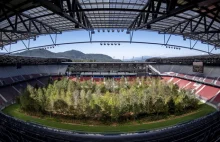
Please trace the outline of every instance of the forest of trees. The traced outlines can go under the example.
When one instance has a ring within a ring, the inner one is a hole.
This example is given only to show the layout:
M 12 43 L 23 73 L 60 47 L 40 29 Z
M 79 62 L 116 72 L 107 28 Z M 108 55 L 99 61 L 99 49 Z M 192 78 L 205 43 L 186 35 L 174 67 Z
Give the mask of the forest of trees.
M 74 81 L 64 78 L 65 79 L 57 80 L 43 88 L 28 86 L 19 99 L 19 102 L 22 110 L 31 114 L 37 113 L 64 116 L 71 116 L 72 119 L 82 119 L 118 122 L 129 120 L 134 120 L 144 116 L 154 115 L 155 117 L 159 115 L 164 115 L 181 114 L 187 111 L 198 109 L 198 101 L 192 92 L 177 88 L 179 86 L 164 82 L 157 78 L 137 78 L 133 82 L 128 82 L 126 78 L 121 78 L 120 82 L 112 79 L 106 79 L 102 82 L 84 81 L 82 82 L 78 81 Z

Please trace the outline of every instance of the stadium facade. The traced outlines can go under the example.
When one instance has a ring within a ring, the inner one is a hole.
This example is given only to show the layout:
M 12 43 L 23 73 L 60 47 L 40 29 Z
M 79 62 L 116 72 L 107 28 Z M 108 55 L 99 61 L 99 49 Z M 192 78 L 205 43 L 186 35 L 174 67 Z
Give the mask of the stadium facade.
M 70 63 L 68 59 L 52 59 L 31 57 L 31 60 L 35 62 L 28 62 L 25 64 L 7 64 L 7 61 L 1 68 L 1 78 L 0 99 L 2 108 L 15 102 L 16 96 L 19 96 L 21 91 L 25 89 L 28 84 L 33 86 L 37 84 L 41 86 L 47 85 L 49 77 L 56 77 L 65 75 L 68 64 L 72 67 L 73 64 L 78 68 L 78 72 L 83 71 L 79 78 L 86 79 L 90 79 L 95 76 L 89 72 L 88 68 L 98 64 L 101 65 L 108 64 L 106 67 L 100 66 L 105 71 L 109 69 L 107 66 L 111 66 L 112 71 L 120 73 L 119 68 L 127 67 L 128 64 L 138 66 L 142 69 L 143 66 L 152 72 L 146 76 L 153 75 L 161 76 L 163 79 L 177 84 L 181 87 L 193 87 L 190 89 L 198 91 L 196 92 L 197 97 L 202 100 L 217 108 L 220 101 L 219 98 L 220 90 L 218 84 L 213 81 L 218 78 L 212 78 L 212 76 L 203 76 L 203 79 L 198 79 L 202 77 L 195 74 L 191 74 L 193 67 L 192 65 L 170 65 L 159 62 L 133 63 L 124 63 L 122 62 L 115 66 L 112 65 L 117 63 Z M 158 130 L 148 131 L 144 131 L 133 133 L 97 134 L 78 132 L 73 132 L 54 129 L 29 122 L 25 122 L 6 115 L 1 112 L 0 115 L 1 122 L 0 123 L 0 136 L 3 141 L 23 141 L 21 140 L 30 141 L 156 141 L 196 141 L 217 140 L 220 133 L 220 115 L 218 111 L 202 118 L 185 123 L 183 123 L 170 127 Z M 19 57 L 20 61 L 28 57 L 7 56 L 12 60 Z M 94 72 L 100 72 L 100 67 L 94 68 Z M 209 70 L 218 70 L 218 66 L 214 66 Z M 186 67 L 189 70 L 185 72 L 181 72 L 181 70 L 185 70 Z M 87 78 L 82 74 L 87 72 Z M 6 59 L 6 56 L 2 57 Z M 213 76 L 213 73 L 209 74 Z M 197 86 L 193 85 L 197 83 Z
M 64 75 L 68 66 L 65 62 L 70 62 L 70 59 L 58 58 L 50 59 L 46 58 L 11 56 L 6 55 L 15 52 L 37 48 L 44 48 L 49 49 L 61 44 L 57 43 L 57 38 L 53 39 L 51 34 L 56 35 L 66 31 L 83 30 L 88 31 L 92 43 L 92 35 L 96 32 L 122 32 L 125 30 L 131 37 L 129 42 L 132 43 L 133 32 L 137 30 L 147 30 L 154 31 L 164 35 L 164 43 L 151 43 L 165 46 L 168 48 L 184 48 L 179 45 L 168 45 L 170 36 L 166 42 L 165 38 L 166 34 L 182 36 L 184 40 L 190 39 L 190 46 L 186 48 L 213 54 L 214 49 L 218 50 L 220 45 L 219 34 L 219 29 L 220 19 L 219 12 L 220 0 L 146 0 L 140 1 L 136 0 L 126 1 L 94 1 L 72 0 L 0 0 L 0 46 L 7 54 L 0 56 L 0 106 L 2 108 L 15 102 L 15 98 L 21 94 L 28 84 L 42 86 L 47 84 L 49 78 Z M 220 115 L 218 111 L 202 118 L 193 121 L 158 130 L 119 134 L 90 134 L 86 133 L 65 131 L 54 129 L 28 122 L 22 121 L 4 114 L 0 111 L 0 141 L 90 141 L 190 141 L 219 141 L 220 129 Z M 181 88 L 194 90 L 197 98 L 218 109 L 220 101 L 219 89 L 220 85 L 219 68 L 219 56 L 198 56 L 194 57 L 158 58 L 150 59 L 146 62 L 155 62 L 154 64 L 140 65 L 137 63 L 121 63 L 116 65 L 111 63 L 107 63 L 109 67 L 105 66 L 93 67 L 99 63 L 82 63 L 74 64 L 78 71 L 74 74 L 79 74 L 84 77 L 93 76 L 98 72 L 102 75 L 120 76 L 128 75 L 137 76 L 141 74 L 161 76 L 164 80 L 178 84 Z M 30 44 L 26 45 L 22 40 L 35 40 L 42 35 L 50 35 L 53 44 L 36 47 L 30 47 Z M 13 49 L 11 52 L 11 44 L 17 43 L 20 40 L 24 45 L 24 49 Z M 210 45 L 212 48 L 207 47 L 207 50 L 195 48 L 197 41 Z M 195 44 L 191 44 L 191 40 L 196 40 Z M 194 67 L 193 62 L 198 62 L 197 66 Z M 196 72 L 192 71 L 195 67 Z

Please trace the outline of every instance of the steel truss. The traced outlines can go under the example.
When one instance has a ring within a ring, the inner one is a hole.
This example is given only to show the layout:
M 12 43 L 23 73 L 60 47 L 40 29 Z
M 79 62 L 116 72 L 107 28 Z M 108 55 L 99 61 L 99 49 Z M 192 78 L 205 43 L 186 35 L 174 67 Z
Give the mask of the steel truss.
M 208 50 L 203 50 L 196 48 L 192 48 L 192 46 L 183 46 L 179 45 L 169 44 L 168 43 L 170 37 L 169 37 L 166 43 L 147 42 L 135 41 L 130 40 L 132 41 L 89 41 L 91 40 L 87 41 L 75 42 L 57 43 L 56 44 L 52 43 L 54 44 L 50 44 L 39 46 L 31 47 L 29 48 L 30 50 L 35 49 L 49 49 L 56 46 L 57 47 L 64 45 L 76 44 L 80 44 L 97 43 L 108 43 L 105 45 L 110 45 L 112 46 L 117 45 L 115 44 L 116 42 L 118 46 L 119 45 L 122 43 L 124 43 L 128 44 L 126 43 L 141 44 L 158 45 L 159 45 L 166 48 L 171 48 L 186 49 L 193 50 L 209 54 L 210 55 L 214 55 L 216 54 L 212 52 L 217 49 L 214 47 L 210 48 L 209 46 L 207 49 Z M 8 52 L 4 55 L 20 52 L 25 50 L 27 49 L 22 49 L 14 51 L 10 52 Z M 196 42 L 194 45 L 195 46 Z
M 36 39 L 37 36 L 45 34 L 58 34 L 62 33 L 61 31 L 41 21 L 40 21 L 36 19 L 41 17 L 40 16 L 36 17 L 32 17 L 26 14 L 22 13 L 10 6 L 3 2 L 0 2 L 0 10 L 1 22 L 6 22 L 9 24 L 6 26 L 1 26 L 0 29 L 0 46 L 2 47 L 9 44 L 15 43 L 19 40 L 32 39 Z M 13 17 L 8 17 L 11 15 L 13 15 Z M 51 15 L 53 14 L 49 14 L 47 15 Z M 5 20 L 5 21 L 2 20 L 6 19 Z
M 66 18 L 74 23 L 75 23 L 75 28 L 77 28 L 81 27 L 87 30 L 91 30 L 94 31 L 94 30 L 91 24 L 86 15 L 82 10 L 82 8 L 78 1 L 76 0 L 41 0 L 32 0 L 36 2 L 37 3 L 39 3 L 43 6 L 55 13 Z

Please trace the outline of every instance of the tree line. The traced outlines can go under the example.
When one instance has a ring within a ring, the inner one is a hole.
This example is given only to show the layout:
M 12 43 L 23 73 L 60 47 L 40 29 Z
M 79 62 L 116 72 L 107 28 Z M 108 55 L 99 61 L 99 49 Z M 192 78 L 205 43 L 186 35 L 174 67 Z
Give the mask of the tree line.
M 65 116 L 70 116 L 74 119 L 89 119 L 107 121 L 115 121 L 115 122 L 133 119 L 137 119 L 142 116 L 146 117 L 150 115 L 158 116 L 162 114 L 165 115 L 184 113 L 186 111 L 198 109 L 198 101 L 192 92 L 181 89 L 176 85 L 162 81 L 158 78 L 138 78 L 131 82 L 127 81 L 127 78 L 123 78 L 119 81 L 115 81 L 112 79 L 106 79 L 102 82 L 95 83 L 91 80 L 87 81 L 74 81 L 64 78 L 58 81 L 57 80 L 43 88 L 28 86 L 23 92 L 19 99 L 19 102 L 22 110 L 28 113 L 38 113 Z

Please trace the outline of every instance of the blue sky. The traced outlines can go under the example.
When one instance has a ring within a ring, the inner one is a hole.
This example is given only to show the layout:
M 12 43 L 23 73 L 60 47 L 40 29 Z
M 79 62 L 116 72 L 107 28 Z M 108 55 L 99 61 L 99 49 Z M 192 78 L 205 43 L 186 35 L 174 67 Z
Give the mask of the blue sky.
M 184 49 L 178 50 L 166 48 L 160 45 L 139 44 L 129 43 L 121 43 L 120 46 L 116 46 L 100 45 L 100 43 L 88 43 L 86 44 L 73 44 L 58 46 L 52 49 L 49 49 L 49 51 L 56 52 L 61 52 L 74 49 L 74 50 L 78 50 L 84 53 L 96 53 L 105 54 L 110 56 L 114 58 L 121 59 L 124 57 L 126 59 L 135 57 L 148 56 L 166 56 L 164 57 L 174 56 L 200 55 L 204 54 L 204 53 L 192 50 Z M 127 31 L 121 32 L 107 32 L 105 29 L 105 32 L 100 31 L 100 32 L 95 31 L 95 34 L 93 34 L 92 40 L 97 41 L 130 41 L 130 35 L 125 33 Z M 89 41 L 89 35 L 87 31 L 81 30 L 69 32 L 64 32 L 57 36 L 57 43 L 76 42 L 85 41 Z M 164 43 L 164 35 L 160 34 L 156 32 L 148 31 L 136 31 L 133 35 L 133 41 L 151 42 Z M 53 44 L 49 36 L 41 36 L 36 39 L 36 41 L 30 40 L 30 47 L 33 47 L 42 45 Z M 184 41 L 181 36 L 176 36 L 172 35 L 170 39 L 169 44 L 179 45 L 184 46 L 190 46 L 189 40 Z M 21 41 L 16 44 L 11 44 L 11 51 L 25 48 Z M 207 45 L 202 43 L 198 42 L 195 47 L 196 48 L 204 50 L 207 50 Z M 166 39 L 168 39 L 169 35 L 166 35 Z M 24 41 L 27 45 L 28 45 L 28 41 Z M 5 48 L 10 49 L 10 45 Z M 192 40 L 192 44 L 196 43 Z M 54 37 L 56 36 L 52 35 L 54 39 Z M 210 50 L 212 47 L 210 45 Z

